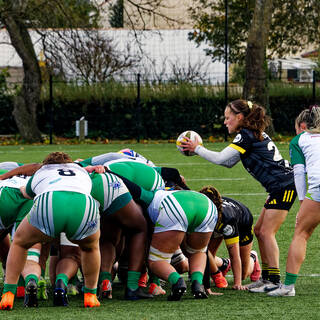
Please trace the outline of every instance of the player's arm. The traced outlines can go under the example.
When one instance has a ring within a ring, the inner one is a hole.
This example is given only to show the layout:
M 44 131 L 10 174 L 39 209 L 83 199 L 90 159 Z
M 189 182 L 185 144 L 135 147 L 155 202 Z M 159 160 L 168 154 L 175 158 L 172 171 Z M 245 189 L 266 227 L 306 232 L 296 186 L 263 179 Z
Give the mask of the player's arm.
M 300 205 L 305 197 L 305 196 L 307 188 L 306 177 L 306 173 L 305 166 L 302 164 L 297 164 L 293 166 L 294 174 L 294 180 L 297 193 L 300 203 Z
M 1 175 L 0 176 L 0 180 L 2 180 L 10 178 L 14 176 L 19 175 L 32 176 L 37 170 L 41 168 L 42 164 L 38 163 L 31 163 L 33 164 L 28 164 L 18 167 L 7 172 Z
M 242 266 L 240 254 L 239 239 L 238 235 L 237 237 L 232 238 L 228 239 L 225 239 L 226 244 L 229 254 L 231 262 L 232 269 L 234 277 L 234 282 L 233 289 L 238 290 L 242 290 Z
M 202 157 L 203 158 L 215 164 L 223 166 L 230 168 L 232 167 L 240 161 L 240 152 L 232 147 L 228 146 L 226 148 L 219 152 L 211 151 L 200 145 L 198 145 L 195 149 L 195 153 Z
M 26 186 L 24 186 L 20 187 L 20 191 L 25 198 L 28 199 L 32 199 L 34 198 L 36 194 L 33 192 L 32 187 L 33 175 L 28 181 Z

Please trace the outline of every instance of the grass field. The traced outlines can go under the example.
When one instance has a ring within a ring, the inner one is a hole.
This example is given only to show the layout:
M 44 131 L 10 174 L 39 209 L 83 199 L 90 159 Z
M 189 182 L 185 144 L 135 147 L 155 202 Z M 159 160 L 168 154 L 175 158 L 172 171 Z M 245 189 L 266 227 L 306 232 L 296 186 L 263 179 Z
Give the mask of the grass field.
M 319 229 L 314 232 L 309 242 L 306 260 L 303 265 L 296 286 L 296 297 L 286 298 L 273 298 L 262 294 L 258 295 L 247 292 L 232 291 L 231 286 L 233 280 L 231 276 L 227 277 L 231 288 L 216 290 L 225 293 L 221 296 L 212 296 L 205 300 L 194 300 L 190 294 L 185 295 L 180 302 L 167 302 L 165 297 L 155 298 L 151 301 L 142 301 L 130 302 L 122 300 L 124 291 L 118 282 L 114 284 L 114 298 L 110 301 L 103 301 L 100 308 L 85 310 L 82 306 L 82 297 L 71 298 L 69 307 L 52 307 L 52 301 L 41 302 L 38 309 L 25 309 L 21 300 L 16 300 L 13 312 L 0 312 L 0 319 L 118 319 L 231 319 L 319 319 L 320 271 L 319 238 Z M 237 164 L 234 168 L 228 169 L 214 165 L 196 156 L 192 157 L 185 157 L 177 151 L 174 144 L 119 144 L 97 145 L 12 146 L 0 147 L 0 161 L 15 161 L 25 163 L 40 161 L 51 151 L 63 151 L 69 153 L 73 159 L 84 158 L 129 147 L 155 162 L 158 166 L 169 166 L 178 168 L 181 174 L 185 176 L 188 186 L 197 191 L 201 186 L 211 184 L 216 186 L 222 194 L 239 200 L 246 204 L 251 210 L 256 220 L 263 205 L 266 195 L 264 190 L 243 168 L 241 164 Z M 296 201 L 285 222 L 278 233 L 277 238 L 280 249 L 280 264 L 282 276 L 284 275 L 287 251 L 293 234 L 295 219 L 298 208 L 298 202 Z M 205 143 L 206 147 L 212 150 L 220 150 L 227 144 L 221 143 Z M 278 144 L 278 148 L 284 157 L 288 159 L 288 144 Z M 219 255 L 226 256 L 226 250 L 224 244 L 219 250 Z M 257 251 L 257 243 L 254 239 L 254 247 Z

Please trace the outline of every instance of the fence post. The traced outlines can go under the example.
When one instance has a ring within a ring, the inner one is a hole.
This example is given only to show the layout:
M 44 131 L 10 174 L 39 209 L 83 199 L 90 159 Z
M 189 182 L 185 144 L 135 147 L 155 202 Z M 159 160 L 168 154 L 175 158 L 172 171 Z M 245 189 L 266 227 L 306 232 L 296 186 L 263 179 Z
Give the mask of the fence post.
M 50 145 L 52 144 L 52 140 L 53 124 L 53 79 L 51 74 L 50 73 L 49 80 L 49 131 Z
M 225 44 L 224 42 L 225 49 L 224 47 L 225 53 L 225 107 L 228 103 L 228 0 L 225 0 Z M 226 126 L 225 129 L 225 141 L 227 141 L 228 133 Z
M 137 132 L 138 134 L 137 141 L 140 142 L 141 134 L 141 126 L 142 128 L 141 119 L 141 102 L 140 93 L 141 87 L 140 78 L 141 76 L 139 72 L 137 75 L 137 93 L 136 106 L 137 116 L 136 121 L 137 119 Z
M 314 105 L 316 102 L 316 72 L 317 71 L 313 70 L 313 84 L 312 91 L 313 89 L 312 93 L 313 103 Z

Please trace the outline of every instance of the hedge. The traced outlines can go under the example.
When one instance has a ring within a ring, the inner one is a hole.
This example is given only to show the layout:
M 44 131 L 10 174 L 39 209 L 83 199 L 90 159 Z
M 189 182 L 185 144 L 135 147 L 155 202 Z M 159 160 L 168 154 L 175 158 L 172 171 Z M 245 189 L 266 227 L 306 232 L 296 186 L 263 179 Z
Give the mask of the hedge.
M 165 139 L 174 138 L 183 131 L 189 129 L 195 130 L 204 137 L 222 134 L 224 133 L 223 118 L 223 112 L 225 107 L 223 94 L 215 92 L 208 87 L 187 86 L 182 88 L 178 86 L 165 87 L 155 90 L 151 87 L 141 91 L 140 105 L 137 103 L 136 92 L 131 88 L 130 94 L 126 89 L 102 92 L 97 96 L 90 94 L 83 95 L 79 93 L 73 95 L 62 92 L 54 93 L 53 112 L 53 132 L 56 136 L 75 137 L 75 121 L 84 116 L 88 120 L 89 138 L 127 139 L 132 138 L 155 139 Z M 294 120 L 301 110 L 312 104 L 312 95 L 310 90 L 298 90 L 291 88 L 270 93 L 269 101 L 275 131 L 280 134 L 294 134 Z M 1 119 L 0 134 L 11 134 L 18 133 L 12 115 L 12 96 L 0 96 Z M 44 94 L 38 109 L 38 121 L 41 132 L 49 133 L 50 116 L 49 99 Z M 231 96 L 230 101 L 239 97 Z

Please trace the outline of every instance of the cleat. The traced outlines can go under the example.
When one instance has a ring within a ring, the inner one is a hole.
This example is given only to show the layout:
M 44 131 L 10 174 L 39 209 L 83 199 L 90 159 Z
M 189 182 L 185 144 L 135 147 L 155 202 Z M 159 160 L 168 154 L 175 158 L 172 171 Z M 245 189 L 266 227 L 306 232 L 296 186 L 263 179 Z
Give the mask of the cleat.
M 9 291 L 5 293 L 2 296 L 0 304 L 0 309 L 3 310 L 12 310 L 14 301 L 14 294 L 11 292 Z
M 267 293 L 268 296 L 274 296 L 272 297 L 281 296 L 295 296 L 295 288 L 293 284 L 291 285 L 285 285 L 281 284 L 279 287 Z
M 36 281 L 33 279 L 31 279 L 27 284 L 25 288 L 24 306 L 27 307 L 38 307 L 38 289 Z
M 23 286 L 18 286 L 17 288 L 16 297 L 19 298 L 24 298 L 25 294 L 25 287 Z
M 265 279 L 264 281 L 261 277 L 260 279 L 252 283 L 251 283 L 245 287 L 249 290 L 255 288 L 257 288 L 265 284 L 264 283 Z
M 228 287 L 228 283 L 226 279 L 223 275 L 222 272 L 219 272 L 219 273 L 212 275 L 211 276 L 214 282 L 216 287 L 219 288 L 226 288 Z
M 56 283 L 55 288 L 53 294 L 53 302 L 54 306 L 68 306 L 68 299 L 66 290 L 68 289 L 66 287 L 62 280 L 58 280 Z
M 77 286 L 73 284 L 69 283 L 71 284 L 68 284 L 67 289 L 67 294 L 70 296 L 75 296 L 79 294 L 79 291 Z
M 149 291 L 148 292 L 154 296 L 161 295 L 165 295 L 166 293 L 166 292 L 161 286 L 154 283 L 151 283 L 149 287 Z
M 172 285 L 172 290 L 170 294 L 167 299 L 169 301 L 179 301 L 186 291 L 187 287 L 185 282 L 183 278 L 181 277 L 180 277 L 176 284 Z
M 278 283 L 272 283 L 272 282 L 267 280 L 263 280 L 261 284 L 260 280 L 259 279 L 260 285 L 249 289 L 249 292 L 254 293 L 264 293 L 269 292 L 278 288 L 281 285 Z
M 153 295 L 148 293 L 145 293 L 141 287 L 139 287 L 135 290 L 133 290 L 127 287 L 125 293 L 125 298 L 126 300 L 130 300 L 135 301 L 133 300 L 148 299 L 153 298 Z
M 104 280 L 103 280 L 100 286 L 100 298 L 103 299 L 112 299 L 112 284 L 110 280 L 106 279 Z
M 147 287 L 148 278 L 147 271 L 146 273 L 142 273 L 138 281 L 138 286 L 141 287 Z
M 84 293 L 84 307 L 87 308 L 99 307 L 100 305 L 100 303 L 97 298 L 96 294 L 90 293 Z
M 225 277 L 227 273 L 228 273 L 231 268 L 231 260 L 230 259 L 226 259 L 228 260 L 228 264 L 227 268 L 222 271 L 221 271 L 223 276 Z
M 261 268 L 259 262 L 258 256 L 256 251 L 251 251 L 251 254 L 255 256 L 256 259 L 255 259 L 253 271 L 250 276 L 251 281 L 258 281 L 261 275 Z
M 38 282 L 38 300 L 48 300 L 48 296 L 46 286 L 46 282 L 42 277 Z
M 208 298 L 208 296 L 205 291 L 204 286 L 197 281 L 198 280 L 194 280 L 193 282 L 192 280 L 191 290 L 193 295 L 195 299 L 204 299 Z

